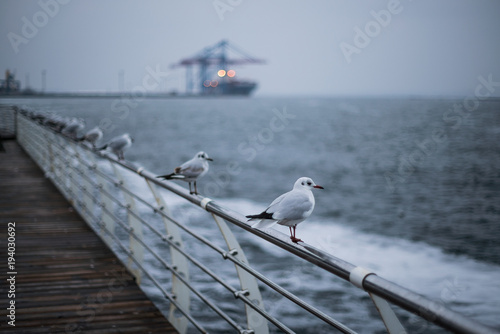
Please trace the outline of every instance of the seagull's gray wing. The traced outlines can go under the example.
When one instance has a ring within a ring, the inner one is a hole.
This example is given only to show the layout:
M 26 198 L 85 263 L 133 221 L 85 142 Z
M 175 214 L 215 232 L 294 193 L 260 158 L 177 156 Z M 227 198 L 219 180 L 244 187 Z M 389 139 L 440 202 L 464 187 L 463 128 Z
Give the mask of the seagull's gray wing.
M 314 203 L 307 192 L 299 191 L 293 191 L 286 193 L 280 201 L 274 205 L 273 210 L 273 218 L 280 220 L 298 220 L 306 218 L 310 215 L 314 208 Z
M 186 162 L 179 167 L 175 168 L 175 173 L 184 175 L 187 177 L 196 177 L 204 171 L 204 167 L 203 164 L 196 160 L 193 159 Z

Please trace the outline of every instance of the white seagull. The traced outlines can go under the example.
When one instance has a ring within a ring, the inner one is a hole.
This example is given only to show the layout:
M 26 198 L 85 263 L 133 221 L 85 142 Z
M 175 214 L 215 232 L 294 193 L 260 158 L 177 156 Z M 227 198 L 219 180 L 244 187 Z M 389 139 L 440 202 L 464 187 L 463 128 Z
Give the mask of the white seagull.
M 97 126 L 87 132 L 83 137 L 78 140 L 82 141 L 86 141 L 90 143 L 91 143 L 95 150 L 95 146 L 98 141 L 102 139 L 103 135 L 103 133 L 101 129 Z
M 204 151 L 200 151 L 190 160 L 182 164 L 181 166 L 174 169 L 174 173 L 158 176 L 156 178 L 171 179 L 175 179 L 182 180 L 189 183 L 190 194 L 198 194 L 196 180 L 204 176 L 208 172 L 209 168 L 208 161 L 213 161 Z M 194 193 L 191 189 L 191 182 L 194 182 Z
M 78 131 L 81 131 L 85 126 L 85 122 L 81 119 L 75 118 L 71 118 L 64 126 L 62 133 L 68 136 L 73 139 L 77 138 Z
M 103 150 L 108 148 L 117 156 L 119 160 L 123 160 L 124 158 L 124 151 L 128 149 L 132 144 L 134 141 L 127 132 L 125 134 L 115 137 L 109 142 L 102 147 L 97 150 Z
M 301 177 L 296 181 L 292 190 L 280 196 L 273 201 L 268 208 L 261 213 L 256 215 L 248 215 L 249 221 L 259 221 L 251 227 L 255 228 L 269 228 L 276 224 L 284 225 L 289 227 L 292 242 L 296 243 L 303 240 L 296 238 L 295 234 L 297 225 L 309 217 L 313 210 L 315 205 L 315 200 L 312 191 L 313 188 L 324 189 L 322 186 L 316 185 L 312 179 L 307 177 Z

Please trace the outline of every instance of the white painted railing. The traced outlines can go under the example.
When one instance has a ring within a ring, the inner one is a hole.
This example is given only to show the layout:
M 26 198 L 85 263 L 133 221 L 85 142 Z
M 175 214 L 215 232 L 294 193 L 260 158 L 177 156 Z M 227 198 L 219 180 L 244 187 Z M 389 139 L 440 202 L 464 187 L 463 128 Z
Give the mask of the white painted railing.
M 227 327 L 241 333 L 268 333 L 270 324 L 284 333 L 294 333 L 292 330 L 265 310 L 259 286 L 264 284 L 305 310 L 305 316 L 317 317 L 339 332 L 356 333 L 351 329 L 272 281 L 252 267 L 227 223 L 243 229 L 349 282 L 366 292 L 374 303 L 389 333 L 406 333 L 389 303 L 394 304 L 437 325 L 458 333 L 498 333 L 493 330 L 448 309 L 441 305 L 386 280 L 373 273 L 344 261 L 304 243 L 294 244 L 285 236 L 280 233 L 271 234 L 250 227 L 242 215 L 223 207 L 206 197 L 192 195 L 185 189 L 169 181 L 160 181 L 151 173 L 126 161 L 119 161 L 109 154 L 95 151 L 60 134 L 43 124 L 34 112 L 19 110 L 16 115 L 17 125 L 17 140 L 79 213 L 112 249 L 125 256 L 124 263 L 139 283 L 146 276 L 170 302 L 169 320 L 180 333 L 185 333 L 190 325 L 203 333 L 207 332 L 190 309 L 191 297 L 195 296 L 227 323 Z M 192 203 L 193 211 L 197 207 L 204 209 L 215 221 L 226 243 L 226 247 L 219 246 L 172 216 L 160 192 L 161 188 Z M 214 302 L 190 280 L 189 266 L 195 266 L 210 279 L 236 298 L 234 305 L 243 307 L 246 315 L 246 325 L 232 318 L 229 312 Z M 235 266 L 240 287 L 230 285 L 228 277 L 221 277 L 184 247 L 183 238 L 192 238 L 220 254 L 220 261 L 230 260 Z M 167 290 L 151 270 L 144 266 L 145 257 L 149 257 L 165 270 L 171 272 L 171 288 Z M 153 247 L 154 242 L 143 237 L 146 232 L 168 247 L 170 255 L 169 261 Z M 149 194 L 137 193 L 129 180 L 136 177 L 146 184 Z M 139 206 L 152 213 L 146 216 Z

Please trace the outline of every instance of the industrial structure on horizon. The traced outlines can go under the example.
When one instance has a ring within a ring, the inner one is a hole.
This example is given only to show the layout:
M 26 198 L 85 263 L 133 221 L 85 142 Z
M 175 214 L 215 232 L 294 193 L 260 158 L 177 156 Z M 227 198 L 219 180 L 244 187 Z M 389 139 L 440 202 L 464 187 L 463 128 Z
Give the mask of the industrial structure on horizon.
M 226 40 L 222 40 L 214 45 L 205 48 L 193 57 L 182 59 L 179 63 L 173 64 L 171 68 L 186 67 L 186 94 L 213 95 L 249 95 L 254 91 L 257 86 L 257 82 L 246 80 L 239 80 L 233 67 L 234 65 L 255 64 L 265 64 L 264 60 L 255 58 L 247 53 L 242 51 L 233 44 Z M 237 54 L 239 58 L 229 58 L 229 52 Z M 197 67 L 197 73 L 194 73 Z
M 1 80 L 0 81 L 0 94 L 5 95 L 12 95 L 19 94 L 21 89 L 21 85 L 19 80 L 16 80 L 14 74 L 8 70 L 6 70 L 5 75 L 5 79 Z

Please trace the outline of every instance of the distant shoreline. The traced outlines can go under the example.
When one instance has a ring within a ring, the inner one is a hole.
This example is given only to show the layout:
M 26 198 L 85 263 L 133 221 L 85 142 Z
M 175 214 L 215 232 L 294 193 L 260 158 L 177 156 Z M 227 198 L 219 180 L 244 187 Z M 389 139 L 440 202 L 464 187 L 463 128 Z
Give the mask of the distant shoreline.
M 226 99 L 231 98 L 244 98 L 246 99 L 255 97 L 262 98 L 322 98 L 345 99 L 403 99 L 416 100 L 427 99 L 458 100 L 466 98 L 466 96 L 426 95 L 329 95 L 310 95 L 296 96 L 278 95 L 274 96 L 270 95 L 260 95 L 256 96 L 252 95 L 248 96 L 244 95 L 206 95 L 196 94 L 174 93 L 154 93 L 136 94 L 133 92 L 94 93 L 90 92 L 50 92 L 52 93 L 8 94 L 0 94 L 0 99 L 19 98 L 25 98 L 29 99 L 36 98 L 113 98 L 132 98 L 136 99 L 149 98 L 165 99 L 184 98 L 222 98 Z M 500 100 L 500 96 L 493 96 L 482 99 L 483 102 Z
M 94 93 L 62 92 L 57 93 L 44 93 L 22 94 L 23 93 L 15 94 L 0 94 L 0 99 L 3 98 L 120 98 L 124 97 L 145 98 L 174 98 L 197 97 L 208 97 L 205 95 L 194 95 L 170 93 L 155 93 L 135 94 L 134 92 L 108 93 Z

